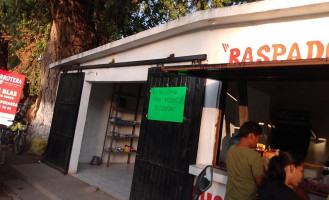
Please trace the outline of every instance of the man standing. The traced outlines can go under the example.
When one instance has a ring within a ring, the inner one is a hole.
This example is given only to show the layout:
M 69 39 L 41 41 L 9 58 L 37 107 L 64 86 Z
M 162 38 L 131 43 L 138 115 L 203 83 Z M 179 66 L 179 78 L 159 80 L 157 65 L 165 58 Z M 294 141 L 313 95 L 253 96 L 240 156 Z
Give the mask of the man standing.
M 261 128 L 258 124 L 254 122 L 249 121 L 245 123 L 240 127 L 239 134 L 240 140 L 238 144 L 232 145 L 229 149 L 226 162 L 228 174 L 228 178 L 226 190 L 225 200 L 257 200 L 257 191 L 260 186 L 262 181 L 262 177 L 264 173 L 263 161 L 261 157 L 254 149 L 257 144 L 262 132 Z

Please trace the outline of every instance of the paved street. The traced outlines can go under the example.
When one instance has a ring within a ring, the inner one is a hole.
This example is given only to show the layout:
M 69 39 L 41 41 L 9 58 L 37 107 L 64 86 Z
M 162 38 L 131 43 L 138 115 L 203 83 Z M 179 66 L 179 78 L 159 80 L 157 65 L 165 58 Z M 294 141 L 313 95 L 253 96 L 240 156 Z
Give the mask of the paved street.
M 74 199 L 87 200 L 91 199 L 104 200 L 118 200 L 118 199 L 94 186 L 88 184 L 70 175 L 65 175 L 54 169 L 42 163 L 42 157 L 38 156 L 30 155 L 26 153 L 22 155 L 15 155 L 11 147 L 3 146 L 6 152 L 6 163 L 0 167 L 0 200 L 34 200 L 36 199 L 41 200 L 46 199 L 69 200 Z M 7 190 L 8 187 L 11 190 Z
M 9 191 L 4 187 L 3 182 L 6 180 L 12 179 L 13 178 L 10 173 L 9 168 L 10 170 L 9 165 L 16 164 L 23 164 L 36 163 L 40 160 L 40 156 L 36 156 L 27 154 L 28 153 L 23 153 L 22 155 L 18 155 L 14 154 L 13 150 L 11 145 L 3 145 L 2 148 L 5 152 L 5 155 L 6 159 L 5 164 L 0 166 L 0 200 L 14 200 L 18 199 L 15 194 L 14 194 Z

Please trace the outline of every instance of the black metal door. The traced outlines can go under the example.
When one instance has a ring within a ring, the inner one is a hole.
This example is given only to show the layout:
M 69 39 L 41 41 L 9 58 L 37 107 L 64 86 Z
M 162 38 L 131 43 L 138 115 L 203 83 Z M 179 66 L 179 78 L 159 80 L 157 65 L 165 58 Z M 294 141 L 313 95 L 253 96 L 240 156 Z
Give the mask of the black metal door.
M 189 165 L 196 163 L 196 158 L 202 110 L 204 95 L 204 79 L 186 76 L 180 76 L 162 72 L 157 68 L 151 68 L 149 71 L 142 122 L 136 158 L 130 198 L 130 200 L 192 200 L 193 176 L 188 173 Z M 150 95 L 150 89 L 153 87 L 178 87 L 180 86 L 187 86 L 186 99 L 185 97 L 184 119 L 182 123 L 149 120 L 145 117 L 148 112 L 148 107 Z
M 61 75 L 55 104 L 51 128 L 50 131 L 46 153 L 46 164 L 51 166 L 66 174 L 68 169 L 73 141 L 76 125 L 80 102 L 84 79 L 84 73 L 71 73 L 67 74 L 63 74 Z

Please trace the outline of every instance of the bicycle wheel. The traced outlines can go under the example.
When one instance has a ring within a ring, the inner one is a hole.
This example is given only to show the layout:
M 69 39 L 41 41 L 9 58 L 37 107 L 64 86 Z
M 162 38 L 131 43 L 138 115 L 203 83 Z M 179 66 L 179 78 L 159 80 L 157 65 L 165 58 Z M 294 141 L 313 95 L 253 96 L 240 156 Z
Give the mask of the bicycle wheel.
M 21 154 L 24 150 L 25 147 L 26 137 L 22 132 L 19 136 L 17 136 L 14 142 L 14 151 L 17 155 Z

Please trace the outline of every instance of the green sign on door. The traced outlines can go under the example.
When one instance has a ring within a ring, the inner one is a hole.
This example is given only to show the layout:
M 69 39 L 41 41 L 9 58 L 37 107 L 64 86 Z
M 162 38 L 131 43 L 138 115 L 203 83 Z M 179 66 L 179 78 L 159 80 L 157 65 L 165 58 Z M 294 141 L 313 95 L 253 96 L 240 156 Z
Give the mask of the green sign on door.
M 185 103 L 185 99 L 187 87 L 151 87 L 151 93 L 149 102 L 148 115 L 148 120 L 153 120 L 173 122 L 183 122 L 184 107 Z

